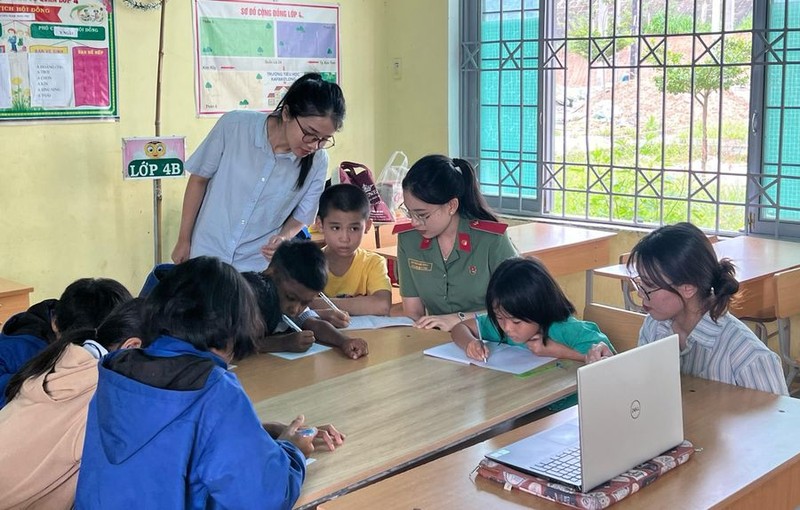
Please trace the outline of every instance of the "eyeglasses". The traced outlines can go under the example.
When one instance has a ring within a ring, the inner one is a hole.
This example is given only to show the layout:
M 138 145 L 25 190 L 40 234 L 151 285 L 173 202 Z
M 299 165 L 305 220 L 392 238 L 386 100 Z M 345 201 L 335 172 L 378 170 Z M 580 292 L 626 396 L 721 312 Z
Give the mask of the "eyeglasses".
M 335 145 L 335 140 L 333 136 L 327 137 L 319 137 L 314 134 L 307 131 L 300 123 L 298 117 L 294 117 L 297 124 L 303 134 L 302 141 L 307 144 L 315 144 L 318 149 L 329 149 Z
M 441 207 L 437 208 L 434 212 L 420 214 L 410 211 L 406 207 L 401 205 L 399 208 L 402 213 L 412 220 L 424 226 L 433 214 L 438 211 Z
M 635 292 L 639 292 L 644 295 L 644 296 L 649 302 L 651 299 L 651 295 L 655 292 L 662 289 L 659 287 L 648 290 L 645 289 L 641 280 L 638 276 L 634 278 L 628 278 Z

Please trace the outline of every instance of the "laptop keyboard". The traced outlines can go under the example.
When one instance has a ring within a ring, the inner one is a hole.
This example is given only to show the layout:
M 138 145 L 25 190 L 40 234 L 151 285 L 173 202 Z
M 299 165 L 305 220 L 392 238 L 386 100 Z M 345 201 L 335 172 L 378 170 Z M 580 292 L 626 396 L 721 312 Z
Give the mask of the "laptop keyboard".
M 581 470 L 580 445 L 568 448 L 547 460 L 534 464 L 537 470 L 553 478 L 563 480 L 577 486 L 581 486 Z

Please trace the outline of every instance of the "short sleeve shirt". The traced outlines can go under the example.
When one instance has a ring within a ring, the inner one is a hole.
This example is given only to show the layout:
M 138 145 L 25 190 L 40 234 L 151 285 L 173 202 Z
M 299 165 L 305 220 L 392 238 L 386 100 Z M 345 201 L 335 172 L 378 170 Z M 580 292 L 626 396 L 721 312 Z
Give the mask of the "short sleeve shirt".
M 341 276 L 337 276 L 328 271 L 328 281 L 324 290 L 325 294 L 331 297 L 343 297 L 366 296 L 372 295 L 377 291 L 384 290 L 391 291 L 391 284 L 388 274 L 386 259 L 378 254 L 358 247 L 355 253 L 353 261 L 347 271 Z
M 686 346 L 680 353 L 681 373 L 734 385 L 787 396 L 788 391 L 784 377 L 780 358 L 761 341 L 755 335 L 747 326 L 729 313 L 724 314 L 715 322 L 707 312 L 688 336 Z M 647 344 L 673 334 L 672 320 L 658 321 L 647 315 L 639 334 L 639 345 Z
M 593 322 L 579 320 L 571 315 L 567 320 L 552 323 L 548 331 L 548 338 L 576 351 L 581 354 L 586 354 L 593 345 L 601 342 L 607 344 L 612 351 L 615 351 L 606 335 L 600 331 L 599 327 Z M 477 325 L 480 329 L 481 336 L 484 340 L 515 345 L 521 345 L 506 336 L 502 336 L 486 314 L 476 316 Z
M 259 251 L 269 238 L 277 233 L 290 216 L 302 223 L 309 224 L 314 221 L 319 200 L 327 173 L 328 155 L 323 149 L 315 153 L 312 166 L 302 188 L 294 189 L 300 169 L 300 161 L 293 153 L 275 154 L 268 142 L 266 127 L 267 115 L 259 112 L 245 111 L 233 111 L 222 116 L 202 143 L 187 161 L 187 168 L 192 174 L 209 179 L 206 191 L 193 231 L 190 257 L 206 255 L 218 257 L 241 271 L 262 271 L 269 264 Z
M 415 230 L 409 230 L 398 234 L 398 268 L 401 297 L 420 297 L 428 313 L 434 315 L 481 310 L 485 308 L 485 294 L 491 274 L 501 262 L 517 255 L 517 251 L 505 232 L 496 233 L 479 229 L 480 224 L 500 225 L 492 222 L 477 222 L 461 217 L 459 223 L 456 243 L 446 263 L 442 258 L 437 239 L 425 239 Z

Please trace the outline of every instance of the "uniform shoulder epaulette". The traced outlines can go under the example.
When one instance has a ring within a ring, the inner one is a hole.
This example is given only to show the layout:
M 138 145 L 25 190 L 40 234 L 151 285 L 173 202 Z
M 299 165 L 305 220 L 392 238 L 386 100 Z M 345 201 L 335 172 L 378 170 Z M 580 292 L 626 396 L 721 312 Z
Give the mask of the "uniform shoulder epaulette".
M 468 223 L 471 229 L 501 235 L 505 233 L 509 225 L 503 223 L 486 220 L 472 220 Z
M 414 228 L 411 222 L 401 222 L 395 224 L 392 231 L 392 234 L 398 234 L 410 231 L 414 229 Z

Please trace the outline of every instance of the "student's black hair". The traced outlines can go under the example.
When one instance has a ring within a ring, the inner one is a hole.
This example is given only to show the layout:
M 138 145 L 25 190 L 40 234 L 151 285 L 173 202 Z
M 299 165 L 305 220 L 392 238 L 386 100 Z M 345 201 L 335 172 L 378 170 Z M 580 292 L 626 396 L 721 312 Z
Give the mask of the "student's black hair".
M 291 118 L 315 116 L 330 118 L 336 131 L 341 130 L 346 110 L 345 100 L 342 90 L 336 83 L 327 81 L 318 73 L 308 73 L 295 80 L 278 104 L 271 116 L 282 122 L 281 115 L 284 108 Z M 302 187 L 312 166 L 315 151 L 302 158 L 300 165 L 300 172 L 294 188 L 298 189 Z
M 366 194 L 360 187 L 347 183 L 343 183 L 330 186 L 324 190 L 320 198 L 318 210 L 318 216 L 323 222 L 332 210 L 336 210 L 344 212 L 358 212 L 365 219 L 369 218 L 370 206 L 368 198 Z
M 324 254 L 318 246 L 311 241 L 293 239 L 281 243 L 276 250 L 271 260 L 267 272 L 271 270 L 289 277 L 311 290 L 318 292 L 323 291 L 327 282 L 327 263 Z
M 459 214 L 464 218 L 494 221 L 498 221 L 497 216 L 492 212 L 480 191 L 474 168 L 465 160 L 456 158 L 452 159 L 443 155 L 428 155 L 415 162 L 409 170 L 402 182 L 402 188 L 425 203 L 439 205 L 445 204 L 454 198 L 459 198 Z
M 264 321 L 267 334 L 273 330 L 281 320 L 280 301 L 275 286 L 264 273 L 250 271 L 241 274 L 250 285 L 255 296 L 262 320 Z
M 200 256 L 179 264 L 163 277 L 147 297 L 144 311 L 145 329 L 144 345 L 148 345 L 162 335 L 172 336 L 190 343 L 198 350 L 207 351 L 212 348 L 224 352 L 231 350 L 236 359 L 242 358 L 254 352 L 253 339 L 263 336 L 264 326 L 259 316 L 254 294 L 246 280 L 231 266 L 213 257 Z
M 6 402 L 13 400 L 18 394 L 26 380 L 51 372 L 70 344 L 80 345 L 87 340 L 94 340 L 109 350 L 114 350 L 129 338 L 143 337 L 143 322 L 142 313 L 144 301 L 142 298 L 135 298 L 118 304 L 97 328 L 81 328 L 69 330 L 60 337 L 58 341 L 49 345 L 42 351 L 23 365 L 10 379 L 5 391 Z
M 631 251 L 627 266 L 630 270 L 634 271 L 646 282 L 658 288 L 666 290 L 683 298 L 676 288 L 681 285 L 688 284 L 696 287 L 705 311 L 709 312 L 711 318 L 715 321 L 726 312 L 733 296 L 739 290 L 739 284 L 735 277 L 735 267 L 729 258 L 718 260 L 710 240 L 699 228 L 687 221 L 661 227 L 649 233 L 638 242 Z
M 499 324 L 495 310 L 500 308 L 509 315 L 518 319 L 539 324 L 544 344 L 546 341 L 549 329 L 553 323 L 567 320 L 576 310 L 542 262 L 534 258 L 513 257 L 503 261 L 491 275 L 486 294 L 485 303 L 489 319 L 501 334 L 505 334 Z
M 131 293 L 120 283 L 115 280 L 106 278 L 82 278 L 70 284 L 64 291 L 55 306 L 53 311 L 55 324 L 60 334 L 65 334 L 68 330 L 85 328 L 92 329 L 96 328 L 118 304 L 133 299 Z

